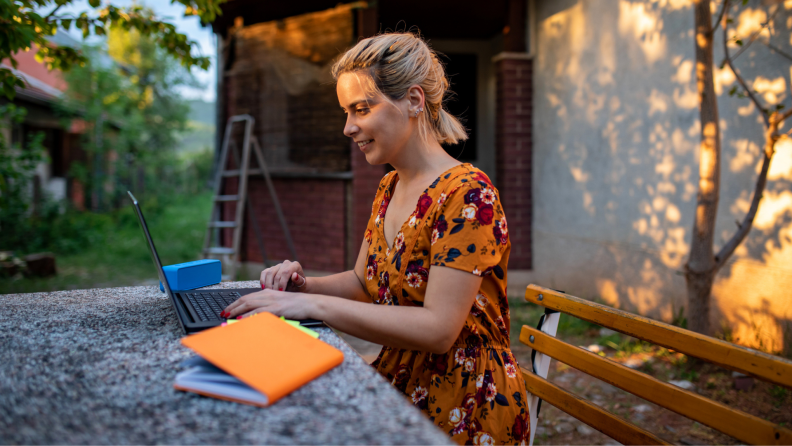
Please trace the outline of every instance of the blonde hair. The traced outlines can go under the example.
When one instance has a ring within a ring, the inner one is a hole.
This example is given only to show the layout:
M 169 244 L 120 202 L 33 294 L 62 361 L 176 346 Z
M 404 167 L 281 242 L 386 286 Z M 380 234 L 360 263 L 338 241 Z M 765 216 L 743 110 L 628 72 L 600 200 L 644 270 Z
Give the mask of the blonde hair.
M 337 81 L 341 74 L 363 72 L 374 82 L 368 82 L 370 93 L 380 93 L 388 99 L 397 100 L 404 98 L 409 88 L 416 84 L 423 89 L 425 97 L 424 112 L 419 115 L 419 131 L 424 140 L 431 136 L 440 143 L 452 144 L 469 139 L 465 129 L 458 119 L 443 109 L 443 100 L 449 92 L 449 84 L 443 67 L 436 55 L 421 38 L 411 33 L 386 33 L 362 40 L 352 48 L 345 52 L 332 68 L 333 78 Z

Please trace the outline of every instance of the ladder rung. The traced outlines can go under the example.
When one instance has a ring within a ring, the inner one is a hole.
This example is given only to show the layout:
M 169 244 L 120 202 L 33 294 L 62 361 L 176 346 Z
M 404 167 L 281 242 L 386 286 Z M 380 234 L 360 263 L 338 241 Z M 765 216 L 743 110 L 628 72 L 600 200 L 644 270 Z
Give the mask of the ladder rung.
M 233 221 L 217 221 L 213 222 L 210 222 L 209 225 L 210 228 L 235 228 L 237 225 L 237 223 Z
M 240 171 L 239 169 L 235 169 L 233 170 L 229 170 L 223 171 L 222 176 L 225 177 L 236 177 L 240 176 Z M 259 169 L 248 169 L 248 175 L 258 175 L 262 173 L 263 172 Z
M 232 248 L 226 247 L 211 247 L 205 250 L 204 251 L 204 252 L 209 254 L 226 255 L 234 254 L 235 252 L 236 251 Z
M 238 201 L 239 199 L 239 195 L 219 195 L 215 197 L 215 201 L 221 202 L 225 202 Z

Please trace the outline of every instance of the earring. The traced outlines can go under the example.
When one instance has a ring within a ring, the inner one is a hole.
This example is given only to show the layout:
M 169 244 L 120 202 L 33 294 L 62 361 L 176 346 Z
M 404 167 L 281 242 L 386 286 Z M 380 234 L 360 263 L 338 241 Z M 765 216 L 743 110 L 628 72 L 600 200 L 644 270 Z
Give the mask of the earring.
M 418 117 L 419 113 L 423 111 L 423 108 L 420 108 L 416 110 L 415 115 L 416 119 Z

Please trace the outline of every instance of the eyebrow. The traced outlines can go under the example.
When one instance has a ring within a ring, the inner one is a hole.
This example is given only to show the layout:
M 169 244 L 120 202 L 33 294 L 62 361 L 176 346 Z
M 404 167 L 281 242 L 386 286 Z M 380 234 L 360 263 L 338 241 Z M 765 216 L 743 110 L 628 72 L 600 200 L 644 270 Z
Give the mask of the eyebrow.
M 373 99 L 367 99 L 363 98 L 365 99 L 360 99 L 353 102 L 347 106 L 350 110 L 351 109 L 355 108 L 358 104 L 363 103 L 367 103 L 368 105 L 378 103 Z M 342 109 L 346 110 L 348 108 L 341 106 Z

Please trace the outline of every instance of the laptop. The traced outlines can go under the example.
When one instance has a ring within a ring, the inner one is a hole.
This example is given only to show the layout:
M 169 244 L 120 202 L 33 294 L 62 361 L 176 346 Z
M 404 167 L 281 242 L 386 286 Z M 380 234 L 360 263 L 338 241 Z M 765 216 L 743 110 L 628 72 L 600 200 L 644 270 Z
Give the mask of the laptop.
M 244 295 L 259 291 L 259 288 L 217 289 L 183 290 L 171 290 L 154 244 L 138 202 L 136 198 L 128 191 L 131 198 L 150 251 L 152 258 L 165 291 L 170 298 L 182 330 L 186 334 L 196 333 L 202 330 L 220 325 L 226 320 L 220 316 L 220 312 L 230 304 Z M 315 319 L 299 320 L 301 325 L 308 326 L 323 326 L 323 322 Z

